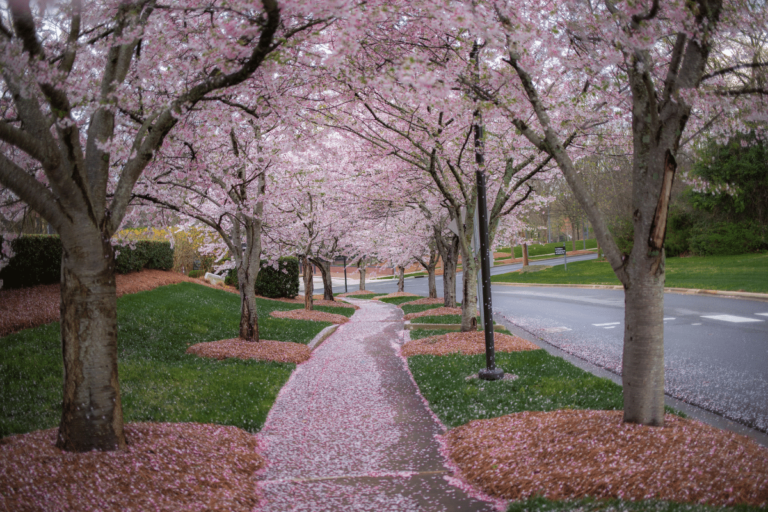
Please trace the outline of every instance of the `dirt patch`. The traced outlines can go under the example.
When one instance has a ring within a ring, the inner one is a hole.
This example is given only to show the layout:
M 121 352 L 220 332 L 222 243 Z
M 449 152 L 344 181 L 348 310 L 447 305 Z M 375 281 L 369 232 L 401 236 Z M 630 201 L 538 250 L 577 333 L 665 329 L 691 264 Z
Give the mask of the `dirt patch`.
M 454 308 L 440 307 L 433 309 L 427 310 L 420 312 L 406 314 L 404 317 L 405 320 L 411 320 L 417 318 L 429 316 L 456 315 L 461 313 L 461 308 Z
M 262 340 L 258 342 L 249 342 L 239 338 L 234 338 L 210 342 L 204 342 L 192 345 L 187 349 L 186 353 L 219 360 L 230 358 L 236 358 L 246 360 L 252 359 L 264 361 L 282 362 L 298 364 L 305 362 L 311 357 L 311 351 L 309 347 L 299 343 L 268 340 Z
M 443 298 L 423 298 L 418 300 L 413 301 L 406 303 L 409 305 L 424 305 L 441 304 L 445 303 Z
M 747 504 L 764 507 L 768 501 L 768 450 L 746 437 L 671 415 L 666 416 L 666 426 L 661 428 L 622 423 L 622 411 L 561 410 L 552 412 L 526 412 L 485 420 L 476 420 L 452 430 L 443 437 L 448 453 L 466 479 L 492 496 L 517 500 L 540 494 L 550 499 L 565 500 L 589 496 L 598 498 L 655 499 L 716 505 Z
M 377 300 L 389 298 L 402 297 L 418 297 L 419 295 L 406 292 L 396 292 L 385 295 L 373 297 L 373 300 Z
M 453 353 L 461 353 L 465 355 L 472 355 L 485 353 L 485 346 L 484 331 L 474 332 L 456 332 L 409 341 L 401 348 L 401 354 L 406 357 L 417 355 L 445 355 Z M 494 342 L 495 350 L 499 352 L 513 352 L 540 349 L 537 345 L 518 337 L 494 332 Z
M 258 504 L 258 488 L 253 473 L 265 465 L 255 436 L 235 427 L 192 423 L 134 423 L 124 425 L 128 446 L 125 451 L 76 453 L 64 452 L 54 447 L 57 428 L 4 438 L 0 448 L 0 509 L 20 511 L 61 510 L 95 511 L 100 510 L 222 510 L 251 510 Z
M 303 309 L 295 309 L 297 310 L 281 311 L 273 311 L 269 314 L 276 318 L 284 318 L 296 320 L 304 320 L 328 322 L 336 324 L 343 324 L 348 322 L 350 319 L 343 315 L 312 310 L 310 311 Z

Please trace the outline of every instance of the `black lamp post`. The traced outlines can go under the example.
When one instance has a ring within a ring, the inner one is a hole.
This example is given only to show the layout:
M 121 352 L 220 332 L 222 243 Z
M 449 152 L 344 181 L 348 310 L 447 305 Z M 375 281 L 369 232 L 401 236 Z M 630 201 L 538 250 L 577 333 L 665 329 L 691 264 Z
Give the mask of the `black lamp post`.
M 502 379 L 505 371 L 495 366 L 494 332 L 493 326 L 489 252 L 486 192 L 484 173 L 476 170 L 478 205 L 481 271 L 483 294 L 482 303 L 484 322 L 484 331 L 486 351 L 486 368 L 479 371 L 478 375 L 480 379 L 492 381 Z

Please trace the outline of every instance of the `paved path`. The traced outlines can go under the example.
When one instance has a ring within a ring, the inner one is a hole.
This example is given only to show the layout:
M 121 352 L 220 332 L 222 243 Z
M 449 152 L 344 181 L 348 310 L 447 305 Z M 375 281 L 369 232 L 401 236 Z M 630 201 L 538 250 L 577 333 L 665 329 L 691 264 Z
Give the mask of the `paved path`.
M 391 305 L 363 300 L 354 302 L 361 306 L 349 323 L 343 325 L 317 349 L 309 361 L 299 366 L 280 393 L 261 433 L 266 444 L 265 455 L 269 463 L 261 482 L 263 511 L 460 511 L 490 511 L 495 509 L 491 504 L 471 497 L 462 490 L 449 484 L 448 473 L 434 436 L 442 432 L 440 425 L 432 418 L 396 351 L 396 345 L 404 340 L 402 310 Z

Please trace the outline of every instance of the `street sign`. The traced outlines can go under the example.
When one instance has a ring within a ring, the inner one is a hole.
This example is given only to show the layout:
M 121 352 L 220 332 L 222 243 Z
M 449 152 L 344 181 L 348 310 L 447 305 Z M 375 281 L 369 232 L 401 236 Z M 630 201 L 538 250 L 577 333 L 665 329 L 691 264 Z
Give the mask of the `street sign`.
M 555 255 L 560 256 L 560 255 L 565 256 L 566 254 L 566 248 L 564 247 L 555 247 Z

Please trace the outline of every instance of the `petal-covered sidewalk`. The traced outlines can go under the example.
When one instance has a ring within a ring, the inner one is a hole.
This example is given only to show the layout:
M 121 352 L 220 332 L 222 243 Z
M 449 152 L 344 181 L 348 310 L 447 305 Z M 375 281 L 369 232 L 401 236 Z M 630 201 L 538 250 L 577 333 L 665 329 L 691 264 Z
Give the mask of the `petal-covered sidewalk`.
M 401 310 L 389 304 L 362 300 L 353 302 L 361 306 L 348 323 L 343 325 L 316 350 L 311 360 L 299 366 L 276 400 L 261 434 L 266 446 L 264 455 L 268 461 L 260 486 L 262 493 L 261 511 L 326 511 L 341 510 L 412 511 L 496 510 L 492 504 L 475 498 L 449 483 L 449 474 L 434 436 L 443 432 L 440 425 L 432 418 L 396 351 L 397 344 L 402 343 L 404 334 Z

